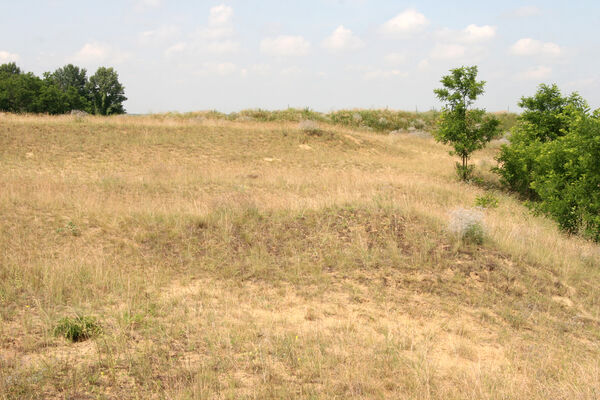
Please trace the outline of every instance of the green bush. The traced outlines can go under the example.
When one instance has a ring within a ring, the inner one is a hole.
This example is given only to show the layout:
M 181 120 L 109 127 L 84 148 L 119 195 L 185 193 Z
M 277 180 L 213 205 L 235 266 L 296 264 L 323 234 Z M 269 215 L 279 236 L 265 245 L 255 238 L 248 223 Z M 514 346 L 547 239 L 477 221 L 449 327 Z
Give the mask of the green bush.
M 557 221 L 562 229 L 570 233 L 577 233 L 600 242 L 600 158 L 600 121 L 598 112 L 591 114 L 586 102 L 576 93 L 564 98 L 557 86 L 541 85 L 534 97 L 522 98 L 520 105 L 525 109 L 512 132 L 509 145 L 503 146 L 498 157 L 499 166 L 496 170 L 499 174 L 503 183 L 529 200 L 532 208 L 548 215 Z
M 498 199 L 494 196 L 491 194 L 487 193 L 484 195 L 476 197 L 475 204 L 476 207 L 487 208 L 497 208 L 498 206 Z
M 74 342 L 84 341 L 100 334 L 102 330 L 95 317 L 79 315 L 73 318 L 65 317 L 58 321 L 58 322 L 54 329 L 54 335 L 58 337 L 63 337 Z
M 502 182 L 514 191 L 529 199 L 538 199 L 539 195 L 532 187 L 533 180 L 539 165 L 536 159 L 543 151 L 544 144 L 554 140 L 562 136 L 567 132 L 570 122 L 576 115 L 587 112 L 587 105 L 583 99 L 575 93 L 568 97 L 563 97 L 557 85 L 550 86 L 542 84 L 534 96 L 522 98 L 519 104 L 524 110 L 511 132 L 509 139 L 509 145 L 503 145 L 497 160 L 501 166 L 496 170 L 500 175 Z

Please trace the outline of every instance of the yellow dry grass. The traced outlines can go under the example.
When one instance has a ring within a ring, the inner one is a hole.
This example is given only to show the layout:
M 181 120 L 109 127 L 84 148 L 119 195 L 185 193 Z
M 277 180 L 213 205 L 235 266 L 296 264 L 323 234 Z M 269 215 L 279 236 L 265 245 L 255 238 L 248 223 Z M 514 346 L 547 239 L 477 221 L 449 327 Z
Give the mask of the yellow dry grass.
M 495 189 L 499 208 L 485 210 L 486 238 L 482 246 L 466 244 L 446 232 L 451 209 L 472 206 L 484 187 L 456 182 L 448 149 L 430 140 L 406 135 L 387 136 L 326 125 L 321 136 L 304 134 L 295 124 L 144 117 L 44 117 L 0 115 L 0 399 L 75 398 L 160 398 L 179 399 L 216 398 L 563 399 L 595 399 L 600 397 L 600 249 L 594 244 L 561 234 L 552 222 L 530 213 L 516 198 Z M 72 343 L 52 335 L 58 319 L 77 314 L 97 316 L 104 333 L 88 341 Z M 473 157 L 480 176 L 492 188 L 498 183 L 489 171 L 497 148 L 493 146 Z

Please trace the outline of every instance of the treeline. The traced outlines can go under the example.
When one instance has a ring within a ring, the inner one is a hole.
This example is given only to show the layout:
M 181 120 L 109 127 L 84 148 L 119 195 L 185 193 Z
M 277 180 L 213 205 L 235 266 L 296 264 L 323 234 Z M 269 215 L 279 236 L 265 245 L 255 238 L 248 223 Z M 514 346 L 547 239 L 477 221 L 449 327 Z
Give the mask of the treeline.
M 510 143 L 502 147 L 497 159 L 499 163 L 497 170 L 504 184 L 524 197 L 534 209 L 550 216 L 558 222 L 562 229 L 571 233 L 576 233 L 596 241 L 600 241 L 600 109 L 592 112 L 586 101 L 576 93 L 564 97 L 556 85 L 543 85 L 539 86 L 538 90 L 534 96 L 522 98 L 519 105 L 523 110 L 509 138 Z
M 0 65 L 0 111 L 19 113 L 33 113 L 64 114 L 74 110 L 80 110 L 91 114 L 104 115 L 121 114 L 126 113 L 123 104 L 127 99 L 124 94 L 124 87 L 119 81 L 118 73 L 112 68 L 100 67 L 95 74 L 88 78 L 86 69 L 69 64 L 54 71 L 44 73 L 42 79 L 30 72 L 24 72 L 14 63 Z

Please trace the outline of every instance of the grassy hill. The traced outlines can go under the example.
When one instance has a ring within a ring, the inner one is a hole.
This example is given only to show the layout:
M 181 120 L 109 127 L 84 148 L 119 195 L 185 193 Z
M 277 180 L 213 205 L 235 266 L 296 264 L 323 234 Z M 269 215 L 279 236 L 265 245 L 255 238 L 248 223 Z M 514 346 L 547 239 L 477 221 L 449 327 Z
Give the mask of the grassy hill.
M 448 149 L 427 138 L 406 134 L 382 135 L 360 128 L 322 123 L 320 129 L 299 129 L 297 122 L 165 116 L 100 118 L 15 116 L 0 115 L 0 399 L 13 399 L 280 398 L 435 399 L 598 399 L 600 393 L 600 249 L 594 244 L 562 235 L 551 221 L 531 214 L 519 201 L 500 191 L 490 170 L 498 144 L 474 155 L 482 186 L 458 183 Z M 463 241 L 448 231 L 452 210 L 471 207 L 485 193 L 497 196 L 498 207 L 485 210 L 485 237 L 482 245 Z M 90 338 L 72 342 L 63 336 L 85 339 L 85 331 L 75 335 L 77 316 L 84 316 Z

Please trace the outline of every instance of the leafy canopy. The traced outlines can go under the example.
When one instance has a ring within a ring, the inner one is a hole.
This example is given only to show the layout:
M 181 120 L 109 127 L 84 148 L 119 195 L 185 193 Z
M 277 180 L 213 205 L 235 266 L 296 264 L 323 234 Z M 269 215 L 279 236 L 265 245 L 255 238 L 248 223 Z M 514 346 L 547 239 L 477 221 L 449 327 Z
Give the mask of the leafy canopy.
M 122 103 L 128 99 L 124 95 L 124 86 L 119 82 L 117 72 L 112 68 L 99 67 L 95 75 L 90 77 L 87 87 L 89 92 L 94 110 L 94 113 L 102 115 L 123 114 L 125 111 Z
M 567 232 L 579 234 L 600 242 L 600 161 L 600 110 L 591 113 L 586 102 L 576 93 L 564 97 L 556 85 L 547 85 L 541 84 L 534 96 L 522 98 L 519 104 L 524 110 L 511 133 L 509 144 L 502 147 L 498 158 L 499 166 L 496 170 L 499 174 L 503 183 L 529 200 L 533 208 L 550 216 L 557 221 L 560 227 Z
M 118 75 L 114 69 L 101 67 L 93 77 L 88 80 L 86 70 L 70 64 L 51 72 L 43 73 L 43 80 L 31 73 L 25 73 L 14 63 L 0 64 L 0 111 L 20 113 L 36 113 L 63 114 L 73 110 L 79 110 L 104 115 L 125 113 L 123 102 L 127 99 L 124 95 L 124 88 L 118 80 Z

